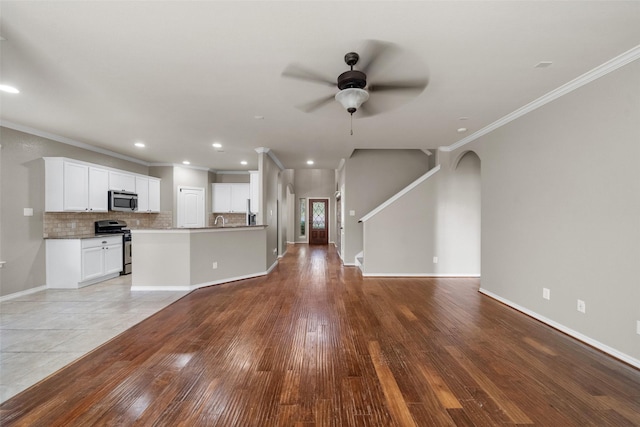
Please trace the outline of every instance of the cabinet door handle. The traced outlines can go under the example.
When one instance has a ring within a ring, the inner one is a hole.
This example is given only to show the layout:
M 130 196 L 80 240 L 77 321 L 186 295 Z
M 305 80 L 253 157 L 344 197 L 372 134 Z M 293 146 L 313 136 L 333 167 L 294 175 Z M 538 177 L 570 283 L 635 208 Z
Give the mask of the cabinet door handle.
M 102 241 L 102 244 L 106 244 L 108 242 L 106 241 Z

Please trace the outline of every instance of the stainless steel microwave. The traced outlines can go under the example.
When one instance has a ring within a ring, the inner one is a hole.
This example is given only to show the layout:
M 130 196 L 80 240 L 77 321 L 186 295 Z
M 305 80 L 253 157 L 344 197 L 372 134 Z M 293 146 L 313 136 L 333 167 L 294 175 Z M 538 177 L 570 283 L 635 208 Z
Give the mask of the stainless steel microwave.
M 136 193 L 120 191 L 109 191 L 109 211 L 121 211 L 130 212 L 138 210 L 138 197 Z

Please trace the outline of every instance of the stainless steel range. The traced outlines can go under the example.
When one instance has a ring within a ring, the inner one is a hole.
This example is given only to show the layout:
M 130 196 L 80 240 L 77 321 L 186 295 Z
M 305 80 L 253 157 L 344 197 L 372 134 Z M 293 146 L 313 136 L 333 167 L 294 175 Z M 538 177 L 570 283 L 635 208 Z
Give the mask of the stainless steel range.
M 127 227 L 126 222 L 119 220 L 103 220 L 95 222 L 95 235 L 104 234 L 122 234 L 123 238 L 123 268 L 121 275 L 131 274 L 132 270 L 132 246 L 131 231 L 124 227 Z

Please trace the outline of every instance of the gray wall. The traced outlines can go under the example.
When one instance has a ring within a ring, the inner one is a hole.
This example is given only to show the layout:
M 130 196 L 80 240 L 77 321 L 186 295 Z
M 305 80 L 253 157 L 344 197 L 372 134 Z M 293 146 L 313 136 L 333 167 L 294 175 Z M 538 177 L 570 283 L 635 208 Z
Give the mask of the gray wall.
M 160 210 L 166 212 L 171 211 L 175 212 L 174 207 L 173 194 L 174 188 L 173 181 L 173 166 L 153 166 L 149 168 L 149 175 L 156 177 L 161 179 L 161 190 L 160 199 L 161 201 Z M 174 221 L 173 225 L 175 225 Z
M 295 171 L 291 169 L 280 171 L 278 178 L 279 216 L 280 214 L 279 225 L 279 234 L 278 239 L 279 247 L 278 252 L 281 257 L 287 250 L 287 242 L 291 241 L 288 237 L 292 234 L 293 222 L 295 216 L 293 213 L 293 204 L 295 200 L 295 194 L 290 194 L 288 190 L 294 187 L 294 183 Z
M 267 225 L 266 253 L 267 267 L 268 268 L 275 263 L 278 257 L 278 175 L 280 170 L 276 164 L 267 153 L 259 153 L 259 174 L 261 175 L 262 193 L 262 202 L 259 215 L 263 224 Z
M 475 153 L 469 152 L 458 162 L 450 167 L 446 164 L 441 166 L 440 170 L 376 214 L 364 223 L 364 275 L 385 275 L 402 276 L 409 275 L 432 276 L 480 276 L 480 160 Z M 438 262 L 434 263 L 434 257 L 438 257 Z M 449 158 L 445 152 L 444 158 Z
M 502 298 L 640 361 L 640 336 L 635 332 L 640 316 L 640 150 L 640 61 L 636 61 L 568 94 L 492 132 L 452 153 L 451 161 L 470 148 L 478 153 L 482 162 L 482 288 Z M 586 301 L 586 315 L 576 311 L 577 299 Z M 551 289 L 551 300 L 542 299 L 542 287 Z
M 1 189 L 2 231 L 0 241 L 2 257 L 7 263 L 0 272 L 2 276 L 1 283 L 0 296 L 6 295 L 45 285 L 45 248 L 43 236 L 44 188 L 44 162 L 41 157 L 66 157 L 142 174 L 149 174 L 146 166 L 21 132 L 0 126 L 0 139 L 2 143 Z M 32 217 L 23 217 L 23 208 L 33 208 L 34 213 Z
M 345 162 L 344 169 L 345 191 L 342 195 L 344 202 L 344 224 L 345 238 L 343 260 L 345 264 L 354 264 L 356 254 L 363 250 L 363 226 L 357 221 L 429 170 L 428 156 L 419 150 L 356 150 L 349 159 Z M 355 211 L 355 216 L 350 216 L 351 210 Z
M 295 231 L 295 237 L 297 242 L 304 242 L 308 241 L 308 237 L 301 237 L 299 224 L 300 212 L 300 199 L 305 197 L 308 212 L 308 202 L 309 198 L 325 198 L 329 199 L 329 242 L 335 242 L 335 191 L 336 187 L 335 178 L 335 170 L 329 169 L 297 169 L 295 172 L 295 179 L 294 188 L 296 200 L 295 203 L 295 218 L 292 225 Z
M 220 183 L 250 183 L 250 173 L 230 173 L 218 172 L 216 175 L 216 180 L 213 182 Z

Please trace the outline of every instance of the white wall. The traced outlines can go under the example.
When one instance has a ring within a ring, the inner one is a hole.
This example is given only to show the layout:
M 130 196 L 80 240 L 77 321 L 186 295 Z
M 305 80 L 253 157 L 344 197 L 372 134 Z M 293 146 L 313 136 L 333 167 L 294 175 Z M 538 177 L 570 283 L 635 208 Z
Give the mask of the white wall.
M 476 151 L 482 160 L 482 288 L 498 297 L 632 358 L 640 364 L 640 336 L 635 332 L 640 317 L 640 150 L 640 61 L 635 61 L 568 94 L 484 136 L 452 153 L 451 160 L 469 148 Z M 576 311 L 577 299 L 586 301 L 586 315 Z M 542 287 L 551 289 L 551 300 L 542 299 Z

